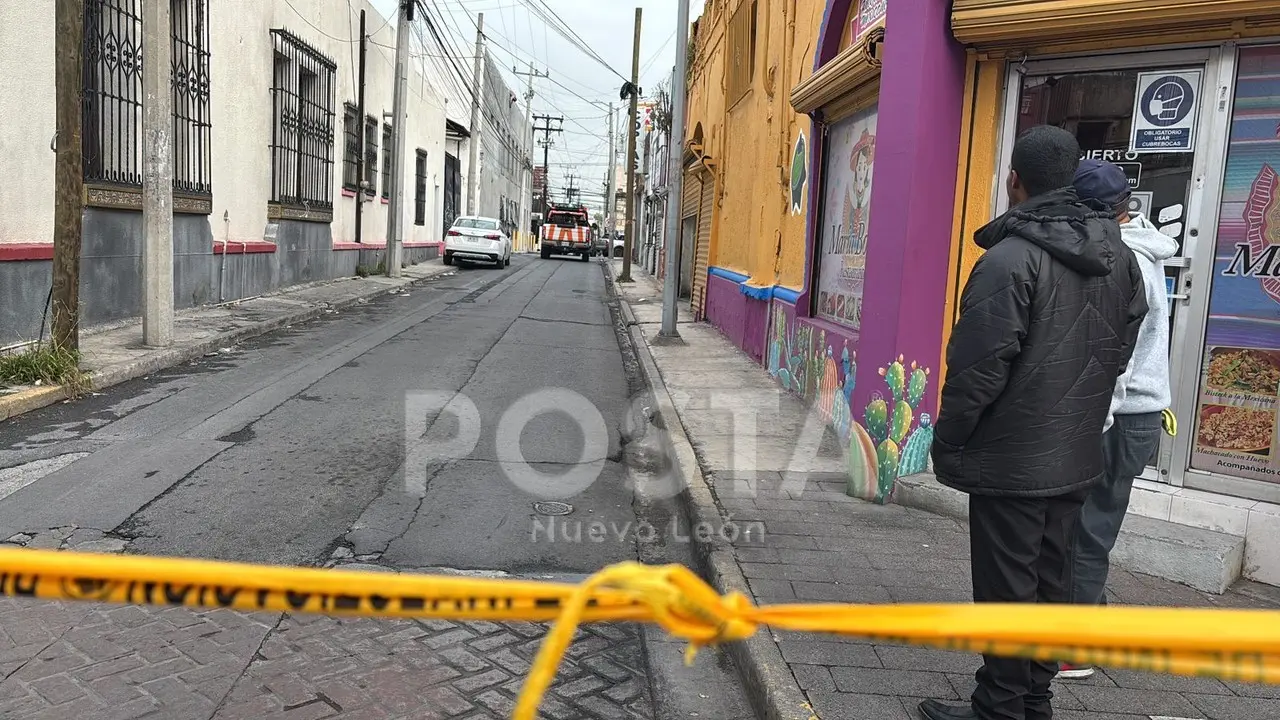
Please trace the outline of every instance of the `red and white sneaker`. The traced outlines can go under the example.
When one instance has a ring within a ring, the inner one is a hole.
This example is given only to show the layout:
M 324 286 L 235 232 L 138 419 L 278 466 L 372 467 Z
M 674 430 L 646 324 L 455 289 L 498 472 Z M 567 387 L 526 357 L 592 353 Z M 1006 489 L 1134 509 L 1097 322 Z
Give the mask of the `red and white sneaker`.
M 1074 665 L 1067 663 L 1060 663 L 1057 678 L 1062 679 L 1083 679 L 1091 677 L 1096 670 L 1091 666 L 1084 666 Z

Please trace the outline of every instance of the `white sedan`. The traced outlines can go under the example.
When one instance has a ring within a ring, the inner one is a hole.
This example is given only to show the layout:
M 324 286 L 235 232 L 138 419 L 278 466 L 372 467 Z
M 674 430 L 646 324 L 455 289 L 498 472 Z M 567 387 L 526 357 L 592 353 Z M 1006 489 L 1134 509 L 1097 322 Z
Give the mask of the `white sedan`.
M 513 250 L 512 241 L 501 229 L 501 224 L 497 219 L 477 216 L 458 217 L 446 234 L 443 251 L 443 264 L 452 266 L 456 260 L 489 262 L 500 268 L 510 266 Z

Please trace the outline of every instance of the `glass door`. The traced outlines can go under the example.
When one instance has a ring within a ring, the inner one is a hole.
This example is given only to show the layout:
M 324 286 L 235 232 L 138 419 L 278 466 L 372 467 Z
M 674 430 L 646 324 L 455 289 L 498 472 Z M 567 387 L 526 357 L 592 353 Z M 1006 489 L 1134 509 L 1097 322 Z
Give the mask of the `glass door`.
M 1179 245 L 1177 254 L 1165 262 L 1166 293 L 1170 299 L 1171 383 L 1176 389 L 1186 369 L 1194 377 L 1197 367 L 1183 368 L 1185 354 L 1172 350 L 1194 344 L 1186 342 L 1189 320 L 1196 312 L 1191 305 L 1192 265 L 1199 243 L 1201 198 L 1206 162 L 1212 152 L 1200 119 L 1214 103 L 1206 71 L 1215 50 L 1182 51 L 1087 57 L 1031 62 L 1010 69 L 1006 95 L 1002 171 L 1007 169 L 1014 139 L 1023 131 L 1035 125 L 1055 125 L 1074 133 L 1080 144 L 1083 157 L 1113 162 L 1125 170 L 1131 192 L 1130 212 L 1142 214 Z M 1179 483 L 1181 463 L 1175 461 L 1173 441 L 1166 435 L 1143 475 L 1144 479 Z M 1181 408 L 1175 396 L 1173 412 L 1191 423 L 1194 408 Z M 1000 181 L 998 211 L 1007 207 L 1007 197 Z

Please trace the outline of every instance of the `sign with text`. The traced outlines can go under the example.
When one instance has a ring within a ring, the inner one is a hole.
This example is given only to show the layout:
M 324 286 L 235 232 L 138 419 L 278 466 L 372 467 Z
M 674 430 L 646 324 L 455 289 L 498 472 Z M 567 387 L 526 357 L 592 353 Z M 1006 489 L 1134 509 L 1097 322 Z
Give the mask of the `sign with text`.
M 1202 71 L 1198 69 L 1146 72 L 1138 74 L 1129 150 L 1135 153 L 1176 153 L 1193 151 L 1197 120 L 1197 107 Z
M 861 0 L 853 19 L 852 38 L 855 43 L 861 40 L 874 28 L 883 25 L 887 11 L 887 0 Z

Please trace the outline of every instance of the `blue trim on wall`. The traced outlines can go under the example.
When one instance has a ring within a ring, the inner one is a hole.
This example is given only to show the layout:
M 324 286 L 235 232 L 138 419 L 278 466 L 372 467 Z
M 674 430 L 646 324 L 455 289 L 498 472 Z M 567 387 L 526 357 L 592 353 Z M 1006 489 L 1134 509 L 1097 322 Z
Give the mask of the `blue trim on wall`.
M 750 276 L 714 266 L 709 268 L 708 272 L 711 275 L 723 278 L 739 284 L 746 282 Z
M 779 299 L 794 305 L 798 302 L 800 291 L 795 290 L 778 285 L 767 286 L 763 287 L 746 285 L 749 276 L 722 268 L 712 266 L 708 270 L 709 274 L 738 284 L 741 293 L 755 300 L 767 301 L 773 298 Z

